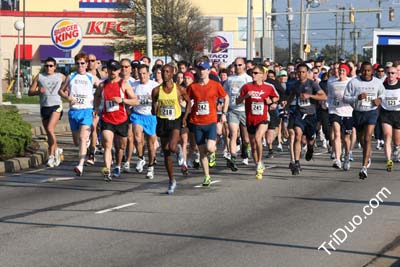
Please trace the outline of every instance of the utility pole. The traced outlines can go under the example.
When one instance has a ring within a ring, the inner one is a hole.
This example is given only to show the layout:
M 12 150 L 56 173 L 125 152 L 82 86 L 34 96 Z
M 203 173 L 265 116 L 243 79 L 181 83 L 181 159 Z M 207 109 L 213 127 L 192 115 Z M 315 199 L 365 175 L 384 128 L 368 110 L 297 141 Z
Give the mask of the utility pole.
M 341 37 L 341 42 L 340 55 L 344 55 L 344 48 L 345 36 L 344 32 L 345 18 L 345 7 L 340 7 L 342 8 L 338 8 L 342 10 L 342 20 Z
M 379 10 L 377 14 L 376 13 L 377 19 L 377 28 L 381 28 L 381 13 Z M 380 11 L 381 7 L 381 4 L 382 0 L 378 0 L 378 8 Z
M 252 17 L 253 12 L 252 11 L 253 7 L 252 0 L 248 0 L 247 5 L 247 45 L 246 43 L 247 48 L 246 55 L 247 59 L 252 59 L 253 57 L 252 53 L 253 49 L 253 42 L 252 38 L 253 34 L 252 35 L 253 29 L 252 25 L 253 19 L 253 15 Z
M 151 0 L 146 0 L 146 33 L 147 47 L 146 45 L 147 51 L 147 55 L 152 61 L 153 59 L 153 53 L 152 34 L 152 28 L 151 9 Z
M 292 37 L 291 28 L 291 24 L 293 19 L 293 15 L 289 13 L 293 12 L 292 11 L 291 4 L 291 0 L 287 0 L 287 8 L 288 16 L 287 14 L 288 30 L 288 39 L 289 57 L 289 62 L 292 62 L 293 58 Z
M 359 62 L 358 61 L 358 55 L 357 51 L 358 45 L 358 40 L 360 33 L 357 29 L 356 24 L 354 21 L 354 27 L 352 32 L 350 32 L 350 38 L 353 39 L 353 58 L 355 63 Z
M 304 0 L 301 0 L 300 18 L 300 36 L 299 53 L 299 57 L 302 59 L 304 59 L 304 55 L 303 51 L 304 47 L 304 22 L 303 24 L 304 16 Z
M 335 22 L 336 27 L 335 32 L 335 60 L 338 61 L 338 13 L 336 10 L 335 16 L 336 24 Z

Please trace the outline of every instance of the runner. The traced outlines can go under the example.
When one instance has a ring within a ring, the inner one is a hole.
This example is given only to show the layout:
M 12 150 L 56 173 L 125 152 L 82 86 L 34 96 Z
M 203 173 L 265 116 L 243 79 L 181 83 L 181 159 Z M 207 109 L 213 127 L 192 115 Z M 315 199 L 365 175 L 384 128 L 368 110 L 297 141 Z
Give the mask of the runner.
M 243 85 L 247 83 L 252 82 L 252 78 L 246 73 L 246 64 L 244 58 L 236 58 L 234 62 L 235 71 L 235 75 L 229 76 L 227 81 L 224 84 L 224 88 L 228 95 L 231 102 L 229 104 L 229 111 L 227 116 L 230 136 L 229 146 L 231 158 L 228 161 L 228 165 L 232 171 L 237 171 L 238 169 L 236 161 L 237 155 L 237 141 L 239 129 L 242 134 L 242 149 L 243 163 L 247 165 L 248 163 L 248 154 L 250 147 L 249 143 L 249 139 L 246 127 L 246 122 L 245 107 L 243 103 L 239 104 L 236 103 L 236 99 L 239 97 L 240 91 Z M 212 167 L 215 160 L 211 156 L 210 163 Z
M 267 130 L 270 117 L 268 110 L 268 105 L 279 102 L 279 94 L 272 85 L 264 82 L 264 68 L 261 66 L 257 66 L 252 70 L 253 82 L 244 85 L 236 102 L 239 104 L 245 101 L 246 120 L 246 124 L 249 135 L 252 151 L 254 161 L 256 165 L 256 178 L 261 181 L 264 171 L 264 165 L 262 162 L 262 155 L 263 147 L 262 140 Z
M 398 79 L 398 73 L 396 67 L 392 65 L 392 67 L 387 68 L 387 80 L 384 82 L 385 92 L 382 98 L 382 107 L 380 112 L 380 116 L 382 124 L 384 139 L 384 145 L 386 161 L 386 168 L 388 172 L 391 172 L 393 168 L 392 151 L 392 137 L 395 148 L 393 160 L 399 162 L 400 162 L 400 82 Z
M 371 163 L 371 148 L 372 136 L 378 117 L 378 107 L 381 103 L 381 97 L 383 96 L 385 88 L 380 80 L 373 76 L 373 68 L 371 62 L 363 62 L 361 66 L 361 76 L 353 79 L 348 83 L 344 95 L 344 102 L 354 106 L 353 115 L 354 125 L 357 131 L 357 135 L 363 150 L 362 168 L 359 173 L 359 178 L 364 179 L 368 177 L 367 168 L 369 168 Z
M 190 122 L 193 126 L 196 142 L 200 151 L 200 161 L 201 161 L 204 173 L 204 177 L 203 186 L 210 186 L 211 182 L 211 178 L 209 172 L 208 154 L 215 153 L 216 149 L 216 144 L 217 134 L 216 130 L 217 114 L 216 106 L 218 98 L 224 98 L 224 109 L 221 116 L 221 121 L 226 122 L 226 115 L 229 105 L 229 97 L 220 83 L 214 81 L 209 79 L 210 65 L 208 62 L 201 62 L 198 64 L 199 74 L 199 81 L 190 85 L 187 90 L 190 100 L 193 100 L 192 112 L 190 114 Z
M 133 125 L 133 129 L 135 144 L 137 150 L 138 160 L 136 164 L 136 171 L 140 173 L 142 172 L 146 162 L 144 158 L 144 134 L 147 142 L 148 154 L 149 162 L 146 177 L 150 179 L 154 179 L 154 163 L 156 151 L 155 150 L 155 143 L 157 139 L 156 132 L 157 121 L 156 116 L 152 115 L 151 108 L 152 110 L 152 90 L 160 84 L 150 79 L 150 75 L 149 66 L 143 64 L 138 67 L 139 75 L 139 81 L 136 81 L 133 85 L 134 91 L 138 98 L 140 105 L 134 107 L 130 118 Z
M 83 167 L 87 152 L 87 141 L 91 132 L 91 126 L 93 122 L 93 101 L 94 97 L 93 92 L 93 86 L 99 86 L 99 79 L 86 71 L 88 62 L 88 56 L 84 53 L 79 53 L 74 57 L 77 68 L 77 72 L 73 72 L 67 77 L 65 85 L 58 91 L 61 97 L 69 101 L 70 105 L 70 109 L 68 113 L 70 126 L 72 133 L 74 144 L 79 147 L 79 161 L 78 165 L 74 167 L 74 171 L 78 177 L 83 175 Z
M 108 79 L 105 80 L 96 91 L 95 98 L 95 113 L 99 114 L 99 106 L 102 101 L 104 104 L 101 117 L 102 121 L 101 129 L 102 133 L 102 139 L 104 150 L 104 165 L 102 172 L 106 181 L 111 181 L 112 149 L 114 141 L 114 137 L 118 137 L 117 139 L 116 164 L 113 173 L 113 177 L 120 177 L 121 173 L 121 166 L 123 155 L 126 145 L 128 133 L 128 125 L 129 123 L 127 111 L 124 105 L 136 105 L 139 103 L 136 96 L 133 92 L 132 88 L 129 83 L 120 78 L 121 64 L 115 60 L 111 60 L 107 63 L 108 75 Z
M 297 101 L 296 106 L 296 110 L 292 115 L 290 119 L 294 127 L 295 137 L 295 141 L 293 145 L 295 164 L 293 165 L 291 170 L 293 175 L 299 175 L 301 170 L 300 163 L 301 147 L 303 134 L 305 135 L 307 143 L 307 151 L 305 157 L 307 161 L 311 160 L 313 156 L 317 120 L 316 117 L 316 107 L 317 101 L 322 101 L 327 99 L 326 95 L 319 85 L 310 79 L 307 78 L 309 68 L 305 63 L 300 63 L 297 67 L 297 71 L 299 80 L 294 84 L 294 89 L 289 97 L 289 103 L 296 97 Z
M 55 132 L 55 128 L 63 113 L 62 101 L 58 92 L 66 78 L 63 74 L 56 72 L 56 60 L 49 56 L 44 62 L 44 73 L 39 73 L 34 79 L 28 93 L 29 96 L 39 95 L 40 99 L 40 111 L 42 119 L 42 123 L 47 135 L 48 141 L 49 157 L 47 161 L 47 166 L 52 167 L 59 166 L 60 162 L 61 151 L 58 147 Z
M 162 77 L 163 83 L 152 90 L 152 114 L 157 116 L 157 126 L 156 131 L 161 140 L 161 146 L 164 153 L 165 165 L 168 173 L 169 183 L 167 194 L 174 194 L 176 187 L 176 181 L 173 175 L 173 163 L 171 153 L 177 153 L 177 144 L 179 141 L 181 127 L 186 127 L 186 119 L 190 111 L 190 101 L 185 90 L 178 86 L 173 81 L 173 66 L 167 64 L 162 67 Z M 182 117 L 181 109 L 179 101 L 182 97 L 186 102 L 186 109 L 183 118 Z
M 334 156 L 335 156 L 332 167 L 340 169 L 342 166 L 341 160 L 342 148 L 342 142 L 343 140 L 345 153 L 343 168 L 347 172 L 350 168 L 350 160 L 351 138 L 353 123 L 352 115 L 353 109 L 349 104 L 343 103 L 343 97 L 344 91 L 350 79 L 348 76 L 351 70 L 349 65 L 342 63 L 339 66 L 339 78 L 335 81 L 328 83 L 328 100 L 327 100 L 329 112 L 329 121 L 331 126 L 331 130 L 333 138 L 333 144 Z

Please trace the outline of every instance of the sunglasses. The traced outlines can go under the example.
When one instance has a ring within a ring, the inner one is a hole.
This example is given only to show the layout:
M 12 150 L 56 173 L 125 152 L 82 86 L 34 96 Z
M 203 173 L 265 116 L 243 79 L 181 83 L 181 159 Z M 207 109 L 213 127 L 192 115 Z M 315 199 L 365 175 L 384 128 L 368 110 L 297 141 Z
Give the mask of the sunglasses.
M 44 65 L 44 67 L 50 68 L 54 67 L 54 65 Z
M 132 66 L 129 65 L 122 65 L 122 68 L 128 68 Z
M 90 58 L 89 62 L 95 62 L 97 60 L 91 59 Z
M 85 62 L 76 62 L 77 65 L 85 65 L 87 63 Z
M 319 72 L 313 72 L 313 74 L 319 74 Z
M 251 73 L 256 75 L 259 74 L 264 74 L 262 72 L 258 72 L 254 71 Z
M 240 67 L 244 64 L 234 64 L 235 67 Z
M 387 74 L 391 74 L 392 75 L 396 74 L 396 72 L 387 72 Z

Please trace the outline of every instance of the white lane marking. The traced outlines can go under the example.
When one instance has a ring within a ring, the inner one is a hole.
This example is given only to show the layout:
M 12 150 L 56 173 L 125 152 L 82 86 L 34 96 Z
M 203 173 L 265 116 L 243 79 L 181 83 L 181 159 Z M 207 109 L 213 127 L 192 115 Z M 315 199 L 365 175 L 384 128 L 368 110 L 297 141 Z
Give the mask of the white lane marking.
M 48 182 L 63 181 L 68 180 L 72 180 L 76 178 L 74 177 L 51 177 L 53 178 L 48 178 L 47 181 Z
M 97 214 L 101 214 L 112 211 L 120 209 L 131 206 L 136 205 L 136 203 L 130 203 L 126 204 L 115 207 L 108 209 L 102 210 L 94 213 Z
M 328 153 L 326 152 L 321 152 L 317 153 L 312 154 L 314 155 L 322 155 Z
M 211 181 L 210 184 L 218 183 L 222 181 L 219 180 L 213 180 L 215 181 Z M 196 188 L 200 188 L 205 187 L 201 184 L 199 185 L 193 186 Z

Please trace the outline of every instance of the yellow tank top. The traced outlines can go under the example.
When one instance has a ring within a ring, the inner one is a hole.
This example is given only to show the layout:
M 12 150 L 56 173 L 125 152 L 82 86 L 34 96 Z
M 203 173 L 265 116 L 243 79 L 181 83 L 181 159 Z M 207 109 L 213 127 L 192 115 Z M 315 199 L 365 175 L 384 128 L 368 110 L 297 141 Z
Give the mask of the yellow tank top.
M 170 120 L 174 120 L 180 118 L 181 114 L 181 108 L 178 97 L 176 84 L 174 83 L 173 89 L 170 93 L 166 93 L 164 90 L 162 85 L 160 85 L 160 87 L 158 99 L 158 106 L 157 117 Z

